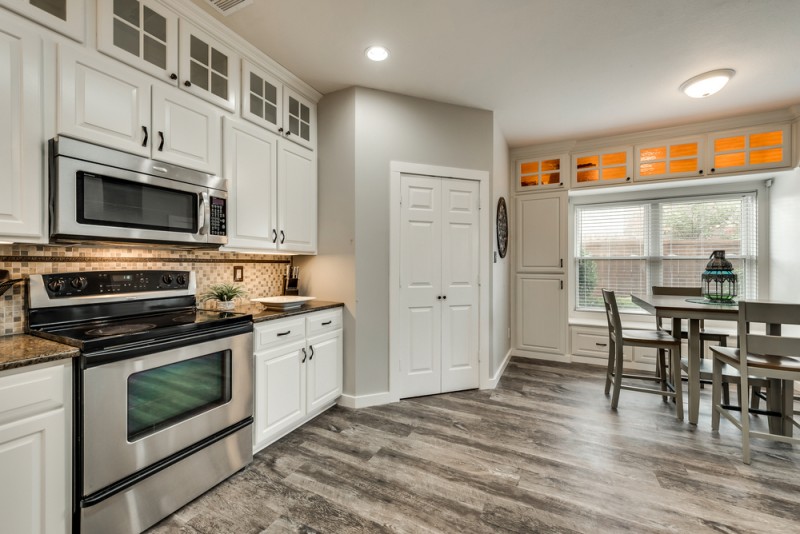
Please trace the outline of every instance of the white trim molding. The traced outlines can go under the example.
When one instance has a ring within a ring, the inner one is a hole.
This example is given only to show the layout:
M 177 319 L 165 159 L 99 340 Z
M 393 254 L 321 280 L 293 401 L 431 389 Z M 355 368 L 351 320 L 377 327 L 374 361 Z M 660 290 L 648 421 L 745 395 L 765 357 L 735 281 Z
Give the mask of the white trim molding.
M 512 349 L 509 349 L 504 357 L 503 361 L 493 376 L 489 378 L 485 385 L 481 384 L 481 389 L 495 389 L 497 386 L 509 362 L 512 355 Z
M 337 402 L 338 405 L 346 408 L 357 409 L 387 404 L 394 402 L 397 402 L 397 399 L 393 399 L 390 392 L 380 392 L 382 393 L 377 393 L 355 396 L 354 395 L 342 394 Z
M 397 340 L 396 325 L 398 314 L 400 275 L 399 271 L 400 251 L 400 225 L 401 174 L 412 174 L 426 176 L 480 181 L 479 279 L 479 388 L 483 389 L 492 388 L 489 368 L 490 350 L 490 332 L 492 244 L 491 234 L 493 210 L 486 207 L 491 204 L 492 196 L 490 190 L 490 172 L 481 170 L 456 168 L 408 162 L 390 161 L 390 305 L 389 328 L 389 366 L 390 402 L 400 401 L 400 375 L 399 371 L 401 358 Z

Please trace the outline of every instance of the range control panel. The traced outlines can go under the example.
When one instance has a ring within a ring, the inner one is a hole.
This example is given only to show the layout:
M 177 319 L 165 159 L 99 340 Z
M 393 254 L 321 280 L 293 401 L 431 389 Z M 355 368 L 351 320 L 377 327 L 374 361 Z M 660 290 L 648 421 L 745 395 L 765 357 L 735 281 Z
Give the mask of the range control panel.
M 41 276 L 48 294 L 52 298 L 80 296 L 93 296 L 120 293 L 136 293 L 177 289 L 187 289 L 190 281 L 190 271 L 171 271 L 154 270 L 150 271 L 107 271 L 64 273 Z
M 210 199 L 210 235 L 223 236 L 227 235 L 226 226 L 226 199 L 212 196 Z

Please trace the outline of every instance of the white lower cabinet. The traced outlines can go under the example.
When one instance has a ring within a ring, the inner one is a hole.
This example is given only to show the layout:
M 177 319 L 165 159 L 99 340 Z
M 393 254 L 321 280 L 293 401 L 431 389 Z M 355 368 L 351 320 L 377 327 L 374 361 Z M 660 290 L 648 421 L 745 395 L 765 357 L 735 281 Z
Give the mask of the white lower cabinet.
M 342 328 L 342 310 L 338 308 L 308 314 L 301 316 L 255 324 L 255 367 L 254 452 L 260 450 L 333 405 L 341 394 L 342 388 L 343 333 Z
M 516 347 L 521 350 L 544 353 L 565 354 L 566 344 L 566 294 L 563 275 L 518 275 L 516 282 Z
M 69 406 L 68 401 L 71 396 L 71 361 L 65 364 L 38 366 L 0 373 L 0 487 L 0 514 L 3 532 L 48 533 L 70 532 L 71 500 L 71 446 Z

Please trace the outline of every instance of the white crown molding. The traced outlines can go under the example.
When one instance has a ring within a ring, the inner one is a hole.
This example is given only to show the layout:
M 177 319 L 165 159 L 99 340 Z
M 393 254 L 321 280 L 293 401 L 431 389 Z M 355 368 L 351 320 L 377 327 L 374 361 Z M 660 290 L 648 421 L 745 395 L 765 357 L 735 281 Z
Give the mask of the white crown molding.
M 201 29 L 213 35 L 224 37 L 224 42 L 238 53 L 243 58 L 269 71 L 282 81 L 315 103 L 319 101 L 323 95 L 270 57 L 264 52 L 227 27 L 190 0 L 158 0 L 162 4 Z

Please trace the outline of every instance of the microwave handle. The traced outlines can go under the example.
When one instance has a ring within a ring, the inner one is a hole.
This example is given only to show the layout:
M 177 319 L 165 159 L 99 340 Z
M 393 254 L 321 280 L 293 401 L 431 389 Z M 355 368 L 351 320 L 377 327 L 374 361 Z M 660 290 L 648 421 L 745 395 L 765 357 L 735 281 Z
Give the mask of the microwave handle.
M 198 215 L 199 221 L 197 233 L 200 235 L 205 235 L 207 232 L 208 221 L 211 215 L 208 212 L 208 192 L 201 192 L 199 196 Z

